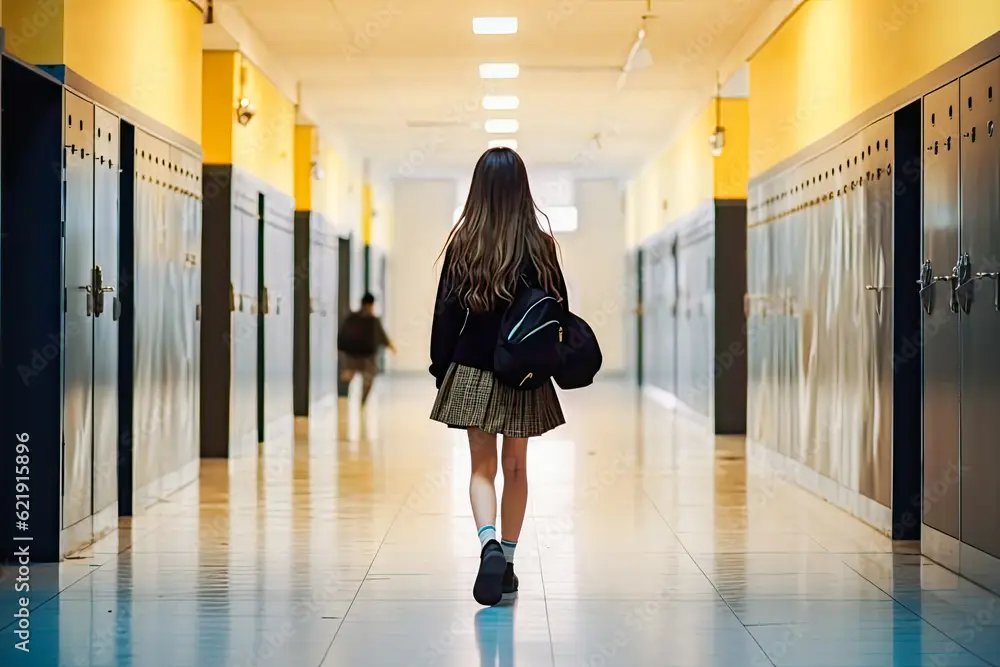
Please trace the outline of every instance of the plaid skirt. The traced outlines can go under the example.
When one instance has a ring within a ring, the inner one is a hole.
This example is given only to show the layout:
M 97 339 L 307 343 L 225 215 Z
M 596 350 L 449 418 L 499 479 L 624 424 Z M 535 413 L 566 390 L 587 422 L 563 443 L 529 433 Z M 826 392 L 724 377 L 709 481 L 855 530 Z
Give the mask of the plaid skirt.
M 536 437 L 565 423 L 564 416 L 554 388 L 551 382 L 532 390 L 519 390 L 498 382 L 491 372 L 452 363 L 448 370 L 437 395 L 430 418 L 454 428 L 465 429 L 474 427 L 491 434 L 500 434 L 516 438 Z

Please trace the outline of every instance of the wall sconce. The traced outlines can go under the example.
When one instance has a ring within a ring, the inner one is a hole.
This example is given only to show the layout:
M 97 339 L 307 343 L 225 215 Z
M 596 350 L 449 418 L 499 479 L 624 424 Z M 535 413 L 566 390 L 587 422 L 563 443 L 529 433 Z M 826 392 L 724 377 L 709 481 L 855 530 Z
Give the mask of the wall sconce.
M 314 160 L 311 163 L 311 175 L 314 180 L 319 181 L 323 180 L 325 176 L 325 172 L 323 168 L 318 161 Z
M 713 157 L 719 157 L 722 155 L 725 144 L 725 130 L 722 126 L 717 126 L 714 133 L 709 138 L 709 144 Z
M 711 152 L 714 157 L 719 157 L 722 155 L 725 143 L 725 130 L 722 125 L 721 112 L 721 81 L 717 81 L 716 110 L 716 126 L 714 132 L 709 138 L 709 145 Z
M 238 123 L 244 127 L 248 125 L 256 113 L 256 109 L 244 92 L 247 75 L 247 71 L 245 63 L 241 63 L 240 92 L 240 99 L 236 110 Z
M 237 108 L 237 119 L 241 126 L 247 126 L 255 115 L 256 111 L 255 106 L 250 102 L 248 98 L 242 97 Z

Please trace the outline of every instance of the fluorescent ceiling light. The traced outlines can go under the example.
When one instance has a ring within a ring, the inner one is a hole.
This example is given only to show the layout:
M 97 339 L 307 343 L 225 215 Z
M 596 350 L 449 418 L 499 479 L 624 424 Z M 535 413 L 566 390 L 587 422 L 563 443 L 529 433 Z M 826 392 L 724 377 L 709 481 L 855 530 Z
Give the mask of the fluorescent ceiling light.
M 550 226 L 553 233 L 570 233 L 578 230 L 578 209 L 574 206 L 551 206 L 540 209 L 548 218 L 548 225 L 545 218 L 540 215 L 538 217 L 538 224 L 544 231 L 548 232 Z M 463 210 L 462 205 L 455 209 L 453 216 L 453 225 L 458 224 L 460 218 Z
M 483 35 L 495 35 L 516 34 L 518 31 L 518 19 L 515 17 L 478 17 L 473 19 L 473 33 Z
M 491 110 L 514 110 L 518 108 L 519 104 L 519 97 L 511 95 L 488 95 L 483 98 L 482 105 L 484 109 Z
M 486 63 L 479 66 L 481 79 L 513 79 L 519 77 L 519 65 L 515 63 Z
M 509 134 L 516 133 L 519 128 L 519 122 L 515 119 L 490 119 L 485 122 L 485 132 L 492 134 Z
M 496 139 L 488 141 L 488 148 L 508 148 L 516 151 L 518 147 L 518 143 L 516 139 Z

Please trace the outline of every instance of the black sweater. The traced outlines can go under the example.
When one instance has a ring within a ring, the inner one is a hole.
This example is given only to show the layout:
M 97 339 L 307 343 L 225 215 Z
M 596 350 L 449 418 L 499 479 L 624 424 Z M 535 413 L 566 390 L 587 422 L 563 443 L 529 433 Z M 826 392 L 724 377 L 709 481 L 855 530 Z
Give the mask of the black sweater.
M 432 325 L 430 350 L 431 358 L 430 372 L 434 377 L 439 388 L 451 362 L 479 369 L 492 371 L 494 354 L 503 314 L 509 304 L 505 301 L 499 303 L 489 312 L 471 312 L 459 304 L 446 280 L 450 259 L 450 251 L 445 257 L 438 286 Z M 537 285 L 539 281 L 537 269 L 529 260 L 522 273 L 530 283 Z M 560 269 L 558 276 L 558 289 L 565 311 L 569 308 L 565 282 Z

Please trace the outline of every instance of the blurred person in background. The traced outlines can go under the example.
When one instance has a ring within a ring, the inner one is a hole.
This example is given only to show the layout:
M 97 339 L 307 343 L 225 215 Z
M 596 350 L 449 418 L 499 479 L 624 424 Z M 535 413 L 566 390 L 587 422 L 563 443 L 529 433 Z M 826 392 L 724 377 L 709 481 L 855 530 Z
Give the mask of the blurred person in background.
M 395 354 L 395 349 L 389 339 L 379 318 L 374 312 L 375 300 L 373 294 L 367 293 L 361 298 L 361 309 L 350 313 L 342 323 L 338 336 L 339 365 L 343 382 L 350 383 L 359 372 L 362 376 L 363 383 L 362 396 L 362 405 L 366 404 L 374 383 L 375 378 L 379 371 L 377 356 L 384 347 Z

